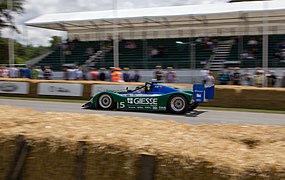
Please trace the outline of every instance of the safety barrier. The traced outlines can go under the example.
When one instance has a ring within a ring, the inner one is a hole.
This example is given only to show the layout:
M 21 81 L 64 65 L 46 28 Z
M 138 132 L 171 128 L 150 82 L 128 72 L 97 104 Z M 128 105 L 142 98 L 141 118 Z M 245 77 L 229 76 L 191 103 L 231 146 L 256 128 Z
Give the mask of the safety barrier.
M 234 86 L 217 86 L 215 89 L 215 99 L 204 104 L 207 106 L 225 107 L 244 108 L 262 109 L 275 110 L 285 110 L 285 105 L 284 107 L 285 99 L 285 89 L 283 88 L 262 88 L 254 87 Z
M 102 91 L 110 89 L 112 90 L 123 91 L 127 87 L 133 88 L 138 85 L 143 85 L 143 83 L 120 83 L 96 81 L 75 81 L 53 80 L 38 80 L 16 79 L 0 79 L 0 96 L 9 96 L 54 98 L 76 99 L 87 100 L 95 94 Z M 226 85 L 228 86 L 221 86 L 219 85 L 215 87 L 215 99 L 201 105 L 210 106 L 240 108 L 268 109 L 277 110 L 285 110 L 285 88 L 260 88 L 256 87 L 234 86 Z M 192 89 L 192 84 L 169 84 L 170 86 L 174 86 L 183 89 Z

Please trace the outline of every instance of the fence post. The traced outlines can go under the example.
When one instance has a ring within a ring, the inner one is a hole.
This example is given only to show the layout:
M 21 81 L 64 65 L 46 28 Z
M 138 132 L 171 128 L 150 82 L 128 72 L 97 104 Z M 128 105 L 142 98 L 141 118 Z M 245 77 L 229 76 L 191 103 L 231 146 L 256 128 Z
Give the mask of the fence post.
M 26 158 L 28 154 L 29 148 L 26 138 L 22 135 L 18 135 L 16 139 L 16 152 L 15 157 L 12 163 L 11 168 L 6 178 L 8 180 L 16 180 L 20 179 L 21 174 L 25 163 Z
M 141 180 L 154 180 L 155 172 L 155 157 L 150 155 L 142 154 L 142 156 L 140 158 L 140 170 L 138 179 Z
M 76 180 L 81 180 L 85 179 L 84 176 L 85 160 L 85 152 L 84 147 L 86 143 L 85 141 L 79 141 L 78 150 L 77 148 L 76 157 Z

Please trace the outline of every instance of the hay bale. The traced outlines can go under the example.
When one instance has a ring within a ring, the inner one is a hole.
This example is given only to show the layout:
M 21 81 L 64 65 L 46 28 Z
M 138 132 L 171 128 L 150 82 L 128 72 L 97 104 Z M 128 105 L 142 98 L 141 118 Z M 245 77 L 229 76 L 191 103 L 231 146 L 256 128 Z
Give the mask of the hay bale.
M 12 165 L 13 159 L 15 158 L 16 150 L 16 144 L 15 137 L 11 136 L 7 136 L 3 134 L 0 134 L 0 179 L 5 179 L 9 173 L 10 169 Z
M 23 175 L 24 179 L 39 179 L 44 174 L 49 179 L 74 179 L 76 164 L 76 151 L 79 141 L 86 141 L 85 153 L 86 159 L 85 163 L 84 176 L 88 179 L 135 179 L 139 174 L 139 158 L 141 154 L 149 154 L 155 156 L 156 161 L 155 174 L 156 179 L 251 179 L 285 179 L 285 172 L 285 130 L 285 126 L 252 126 L 230 125 L 206 125 L 192 126 L 170 121 L 157 121 L 131 117 L 121 117 L 93 114 L 57 113 L 49 112 L 43 113 L 30 110 L 5 107 L 0 107 L 0 131 L 1 137 L 13 137 L 19 134 L 25 135 L 32 143 L 32 147 L 27 159 Z
M 95 145 L 90 144 L 87 148 L 87 152 L 86 167 L 85 172 L 86 180 L 108 180 L 113 178 L 122 180 L 135 179 L 138 173 L 137 162 L 138 158 L 138 154 L 128 150 L 126 147 L 122 147 L 112 144 L 108 145 L 108 144 Z
M 285 93 L 285 89 L 279 88 L 261 88 L 253 87 L 233 86 L 216 86 L 215 91 L 215 99 L 201 105 L 209 106 L 224 107 L 246 108 L 261 109 L 284 110 L 285 110 L 285 105 L 284 107 L 285 99 L 284 100 Z
M 38 139 L 33 139 L 33 143 L 31 144 L 31 148 L 23 170 L 22 179 L 30 179 L 53 180 L 67 179 L 71 180 L 76 178 L 75 173 L 76 162 L 74 152 L 67 148 L 71 144 L 63 144 L 59 142 L 44 141 L 45 139 L 36 140 Z

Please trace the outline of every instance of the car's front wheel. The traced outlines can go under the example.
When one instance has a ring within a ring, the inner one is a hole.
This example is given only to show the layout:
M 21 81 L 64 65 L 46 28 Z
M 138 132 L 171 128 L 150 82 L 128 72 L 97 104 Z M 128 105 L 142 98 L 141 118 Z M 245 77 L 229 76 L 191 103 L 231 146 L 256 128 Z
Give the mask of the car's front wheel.
M 110 109 L 114 108 L 114 102 L 112 96 L 109 94 L 105 93 L 101 95 L 100 95 L 98 99 L 98 107 L 101 109 Z
M 182 114 L 186 113 L 189 107 L 188 106 L 187 99 L 182 95 L 177 94 L 175 95 L 174 95 L 169 99 L 168 104 L 168 108 L 170 112 L 177 114 Z

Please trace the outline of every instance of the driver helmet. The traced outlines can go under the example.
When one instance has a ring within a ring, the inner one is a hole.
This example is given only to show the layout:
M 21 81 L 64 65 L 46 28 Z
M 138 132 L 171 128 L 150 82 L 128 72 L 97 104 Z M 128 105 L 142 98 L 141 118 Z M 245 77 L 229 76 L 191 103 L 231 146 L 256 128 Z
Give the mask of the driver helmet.
M 151 90 L 151 86 L 152 86 L 150 82 L 146 82 L 145 87 L 145 93 L 152 91 Z

